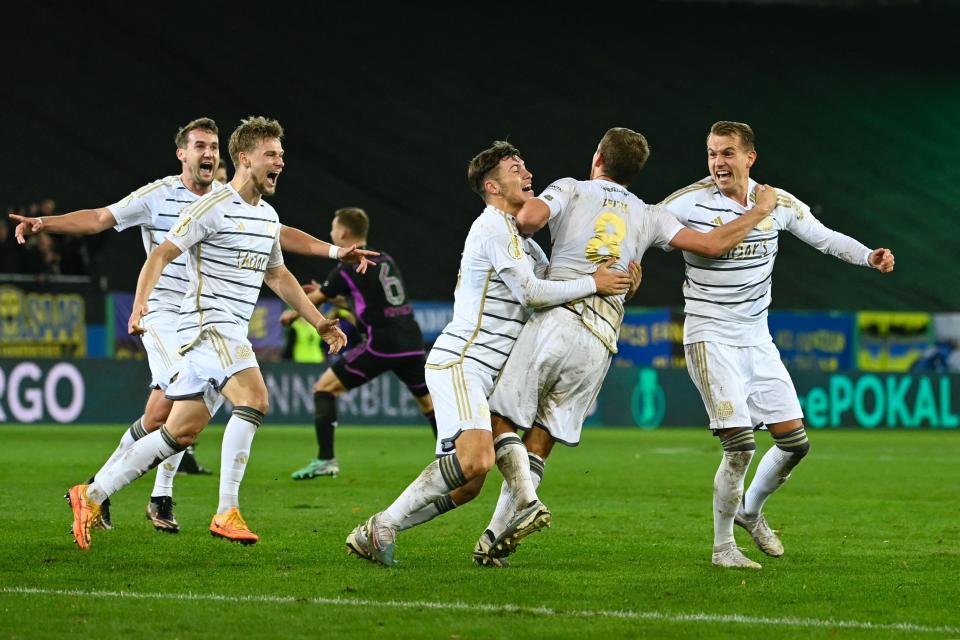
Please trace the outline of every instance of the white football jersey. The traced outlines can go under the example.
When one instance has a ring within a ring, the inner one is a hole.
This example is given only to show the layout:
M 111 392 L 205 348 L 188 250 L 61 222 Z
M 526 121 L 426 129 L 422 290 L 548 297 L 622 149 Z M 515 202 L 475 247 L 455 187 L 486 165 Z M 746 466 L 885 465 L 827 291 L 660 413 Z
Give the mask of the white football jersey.
M 568 280 L 594 273 L 598 264 L 611 257 L 617 260 L 616 269 L 627 271 L 629 261 L 639 261 L 650 245 L 667 249 L 671 240 L 684 227 L 659 206 L 648 205 L 622 186 L 607 180 L 578 181 L 571 177 L 554 181 L 538 196 L 550 209 L 549 225 L 552 247 L 548 275 L 551 280 Z M 580 316 L 584 325 L 599 338 L 611 352 L 616 353 L 616 344 L 623 316 L 624 296 L 608 296 L 592 295 L 564 306 Z
M 212 325 L 236 325 L 246 336 L 248 324 L 257 302 L 266 270 L 284 264 L 279 241 L 281 225 L 275 209 L 262 199 L 255 207 L 246 203 L 229 183 L 222 189 L 207 195 L 182 210 L 179 219 L 166 237 L 186 254 L 188 284 L 180 309 L 178 332 L 181 345 L 191 344 L 199 337 L 202 330 Z
M 455 297 L 453 318 L 435 342 L 427 358 L 427 368 L 442 368 L 468 360 L 479 365 L 492 376 L 496 376 L 502 368 L 530 312 L 520 301 L 524 296 L 516 290 L 521 287 L 537 286 L 536 276 L 545 274 L 547 257 L 533 240 L 519 236 L 514 217 L 488 205 L 471 227 L 464 245 Z M 554 286 L 559 283 L 541 283 L 555 296 L 562 291 L 573 292 L 558 302 L 584 295 L 594 288 L 590 278 L 571 287 L 561 288 Z
M 169 176 L 148 184 L 133 192 L 118 202 L 107 207 L 117 222 L 114 228 L 119 231 L 135 226 L 141 227 L 143 245 L 147 255 L 160 244 L 177 219 L 181 209 L 201 198 L 184 186 L 179 176 Z M 186 261 L 182 256 L 166 266 L 148 301 L 150 313 L 157 311 L 179 312 L 182 300 L 187 288 Z M 212 185 L 212 193 L 222 189 L 222 185 L 214 181 Z
M 686 319 L 684 329 L 684 344 L 705 341 L 715 341 L 737 346 L 752 346 L 772 341 L 766 321 L 772 298 L 772 272 L 778 249 L 778 235 L 781 230 L 788 231 L 815 248 L 850 263 L 866 266 L 870 250 L 855 239 L 827 228 L 812 215 L 808 206 L 785 191 L 778 189 L 777 205 L 772 214 L 760 222 L 741 243 L 719 258 L 706 258 L 683 251 L 686 277 L 683 287 Z M 724 195 L 708 177 L 671 194 L 661 203 L 686 226 L 696 231 L 707 232 L 740 216 L 753 207 L 755 180 L 748 180 L 750 197 L 746 207 Z

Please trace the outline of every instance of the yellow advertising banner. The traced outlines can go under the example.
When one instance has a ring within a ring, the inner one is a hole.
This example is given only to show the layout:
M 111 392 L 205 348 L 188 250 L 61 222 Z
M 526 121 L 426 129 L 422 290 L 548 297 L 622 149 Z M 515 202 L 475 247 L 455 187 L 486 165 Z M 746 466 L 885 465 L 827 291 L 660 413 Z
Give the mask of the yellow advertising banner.
M 0 285 L 0 358 L 83 358 L 86 354 L 86 317 L 85 301 L 83 295 L 70 293 L 27 292 L 16 286 Z

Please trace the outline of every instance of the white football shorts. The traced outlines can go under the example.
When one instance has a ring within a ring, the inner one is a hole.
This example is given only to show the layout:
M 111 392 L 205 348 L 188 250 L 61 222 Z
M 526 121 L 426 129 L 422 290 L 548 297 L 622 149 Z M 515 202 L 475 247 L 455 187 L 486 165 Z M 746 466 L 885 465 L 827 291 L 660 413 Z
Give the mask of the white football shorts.
M 570 446 L 579 445 L 584 418 L 597 396 L 612 360 L 612 354 L 572 311 L 561 306 L 533 315 L 522 329 L 490 399 L 490 411 L 511 420 L 518 428 L 527 430 L 535 425 L 544 428 L 555 441 Z
M 437 455 L 447 454 L 455 450 L 455 441 L 464 430 L 479 429 L 491 431 L 490 413 L 488 397 L 494 387 L 494 376 L 480 364 L 473 364 L 468 360 L 461 364 L 454 364 L 440 368 L 425 367 L 425 378 L 433 402 L 438 432 L 436 451 Z
M 749 347 L 735 346 L 714 342 L 698 342 L 685 345 L 686 361 L 688 371 L 703 400 L 709 419 L 709 428 L 714 429 L 754 427 L 802 418 L 803 414 L 793 383 L 773 342 Z
M 166 396 L 173 401 L 191 398 L 202 397 L 212 417 L 224 402 L 221 390 L 230 377 L 243 370 L 259 366 L 251 344 L 245 335 L 240 335 L 240 328 L 226 327 L 219 328 L 214 326 L 203 330 L 200 339 L 184 351 L 177 378 L 167 387 Z
M 181 359 L 177 334 L 178 313 L 163 311 L 149 313 L 143 321 L 143 326 L 146 331 L 141 337 L 142 343 L 146 352 L 151 374 L 150 387 L 165 391 L 170 381 L 178 371 Z

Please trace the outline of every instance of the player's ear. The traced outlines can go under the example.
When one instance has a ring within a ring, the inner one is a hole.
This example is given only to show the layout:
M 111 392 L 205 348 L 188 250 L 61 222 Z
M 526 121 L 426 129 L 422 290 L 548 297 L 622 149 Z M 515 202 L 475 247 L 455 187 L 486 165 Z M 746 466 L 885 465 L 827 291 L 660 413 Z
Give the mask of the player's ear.
M 751 168 L 755 162 L 757 157 L 757 153 L 754 149 L 747 153 L 747 168 Z
M 186 150 L 182 148 L 178 147 L 176 151 L 176 155 L 179 161 L 184 162 L 185 160 L 186 154 Z

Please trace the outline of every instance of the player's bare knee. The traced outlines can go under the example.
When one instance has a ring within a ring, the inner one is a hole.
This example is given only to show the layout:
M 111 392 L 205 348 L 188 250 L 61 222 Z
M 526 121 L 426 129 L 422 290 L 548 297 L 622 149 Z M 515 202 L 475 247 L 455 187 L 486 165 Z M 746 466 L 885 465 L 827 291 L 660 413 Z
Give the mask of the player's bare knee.
M 249 395 L 241 401 L 236 403 L 236 406 L 244 406 L 253 409 L 261 414 L 266 415 L 269 409 L 269 397 L 265 388 L 261 391 L 263 392 L 253 393 Z
M 485 476 L 493 466 L 495 462 L 495 457 L 492 449 L 489 451 L 474 451 L 464 455 L 457 454 L 458 459 L 464 478 L 469 482 L 481 476 Z

